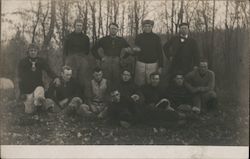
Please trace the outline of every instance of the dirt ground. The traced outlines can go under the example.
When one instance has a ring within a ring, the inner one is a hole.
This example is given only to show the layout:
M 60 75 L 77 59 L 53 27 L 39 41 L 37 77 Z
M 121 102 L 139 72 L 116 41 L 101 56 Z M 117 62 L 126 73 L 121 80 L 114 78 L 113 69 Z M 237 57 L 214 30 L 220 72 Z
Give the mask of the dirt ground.
M 132 125 L 131 127 L 127 128 L 105 122 L 105 120 L 91 120 L 69 117 L 61 113 L 35 115 L 35 116 L 24 114 L 24 107 L 14 99 L 10 99 L 6 97 L 1 99 L 0 103 L 1 109 L 1 144 L 6 145 L 88 145 L 121 145 L 200 145 L 236 145 L 249 145 L 249 130 L 249 116 L 243 117 L 239 111 L 238 105 L 225 99 L 219 102 L 218 111 L 206 114 L 202 114 L 192 120 L 188 120 L 180 122 L 149 125 Z

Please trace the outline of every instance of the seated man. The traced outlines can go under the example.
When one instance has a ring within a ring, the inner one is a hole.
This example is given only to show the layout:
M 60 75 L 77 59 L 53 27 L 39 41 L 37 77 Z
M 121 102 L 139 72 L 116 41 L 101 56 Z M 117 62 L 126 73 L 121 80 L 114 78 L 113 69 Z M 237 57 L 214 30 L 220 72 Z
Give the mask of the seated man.
M 115 122 L 119 122 L 120 125 L 124 127 L 129 127 L 132 122 L 136 121 L 135 118 L 136 117 L 133 111 L 134 109 L 134 105 L 132 102 L 124 100 L 121 96 L 120 92 L 116 89 L 115 89 L 110 92 L 111 97 L 111 101 L 107 110 L 107 114 L 108 118 Z
M 142 110 L 144 115 L 143 120 L 146 120 L 146 122 L 159 121 L 176 121 L 180 119 L 181 119 L 182 116 L 171 107 L 170 104 L 169 100 L 165 98 L 166 95 L 163 88 L 159 84 L 160 80 L 160 76 L 159 73 L 155 72 L 154 72 L 150 74 L 150 83 L 143 86 L 142 86 L 141 90 L 144 97 L 146 106 L 145 109 Z
M 158 108 L 162 109 L 169 110 L 173 111 L 174 110 L 170 105 L 170 104 L 169 100 L 165 98 L 166 94 L 165 95 L 164 89 L 163 87 L 159 85 L 160 81 L 160 74 L 156 72 L 154 72 L 150 74 L 150 83 L 148 84 L 143 85 L 141 88 L 142 93 L 144 97 L 146 106 L 150 109 L 158 109 Z
M 121 94 L 122 98 L 124 98 L 124 100 L 136 102 L 134 103 L 142 103 L 143 101 L 143 96 L 141 92 L 139 91 L 139 87 L 135 84 L 131 78 L 132 77 L 131 72 L 125 69 L 124 69 L 121 74 L 121 80 L 117 88 L 118 88 L 118 90 Z
M 60 80 L 61 85 L 56 85 L 53 83 L 51 83 L 47 92 L 46 93 L 46 97 L 52 99 L 60 108 L 64 109 L 65 112 L 69 114 L 85 115 L 84 112 L 87 106 L 86 104 L 83 104 L 83 95 L 82 91 L 79 87 L 79 85 L 73 77 L 72 79 L 72 71 L 71 67 L 67 66 L 63 66 L 62 68 Z
M 28 56 L 21 60 L 18 67 L 18 75 L 19 81 L 20 97 L 24 97 L 25 113 L 33 113 L 38 111 L 36 110 L 41 110 L 48 109 L 46 102 L 44 93 L 45 93 L 43 84 L 42 75 L 42 71 L 45 71 L 48 75 L 50 77 L 55 80 L 52 82 L 57 86 L 60 82 L 56 75 L 51 69 L 46 61 L 40 57 L 38 57 L 38 53 L 39 49 L 37 45 L 33 43 L 29 45 L 28 50 Z
M 190 91 L 192 92 L 193 98 L 193 105 L 196 107 L 194 107 L 197 112 L 204 111 L 207 109 L 211 108 L 216 106 L 217 102 L 216 94 L 214 90 L 215 84 L 215 77 L 214 72 L 208 69 L 208 63 L 205 61 L 201 61 L 198 69 L 191 72 L 186 75 L 185 80 L 186 81 L 185 84 Z
M 103 72 L 99 67 L 95 68 L 93 74 L 93 78 L 91 81 L 90 88 L 91 86 L 90 92 L 91 90 L 90 96 L 88 100 L 88 103 L 90 106 L 91 111 L 96 114 L 99 118 L 103 117 L 103 112 L 105 112 L 107 108 L 106 106 L 108 99 L 108 93 L 109 85 L 110 85 L 107 79 L 103 78 Z
M 172 107 L 176 109 L 176 108 L 181 109 L 185 107 L 188 109 L 191 109 L 191 96 L 189 91 L 185 85 L 184 84 L 184 78 L 182 74 L 180 73 L 178 74 L 176 74 L 174 79 L 173 80 L 167 88 L 166 91 L 166 96 L 168 100 L 169 98 Z

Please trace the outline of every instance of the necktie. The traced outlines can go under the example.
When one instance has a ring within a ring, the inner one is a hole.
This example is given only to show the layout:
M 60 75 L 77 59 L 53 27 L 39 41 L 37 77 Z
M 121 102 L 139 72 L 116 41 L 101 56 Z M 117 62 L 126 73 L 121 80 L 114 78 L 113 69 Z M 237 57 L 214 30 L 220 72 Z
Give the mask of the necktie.
M 36 71 L 36 60 L 34 61 L 33 62 L 30 58 L 29 62 L 30 61 L 32 65 L 31 69 L 32 71 Z

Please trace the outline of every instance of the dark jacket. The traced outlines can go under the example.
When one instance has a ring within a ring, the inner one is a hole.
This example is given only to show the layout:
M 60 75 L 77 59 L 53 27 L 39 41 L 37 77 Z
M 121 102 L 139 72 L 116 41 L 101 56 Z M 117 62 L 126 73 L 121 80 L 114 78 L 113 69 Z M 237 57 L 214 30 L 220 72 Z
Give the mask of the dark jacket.
M 121 51 L 124 48 L 129 47 L 129 45 L 125 39 L 121 37 L 115 36 L 117 37 L 106 36 L 97 41 L 97 43 L 93 46 L 92 51 L 94 57 L 98 59 L 100 59 L 101 58 L 98 53 L 98 49 L 101 48 L 104 50 L 104 55 L 109 56 L 120 57 Z
M 152 33 L 143 33 L 138 35 L 135 40 L 135 45 L 142 49 L 141 50 L 137 55 L 137 60 L 146 63 L 154 63 L 158 62 L 159 66 L 162 67 L 163 65 L 163 56 L 161 42 L 160 37 L 154 33 L 150 32 Z
M 167 42 L 165 43 L 163 47 L 165 54 L 168 59 L 170 59 L 171 56 L 173 58 L 169 69 L 169 73 L 173 76 L 177 73 L 181 72 L 181 73 L 185 74 L 191 71 L 192 71 L 194 66 L 198 66 L 199 62 L 199 59 L 200 57 L 197 42 L 193 39 L 189 37 L 183 42 L 181 42 L 181 37 L 179 36 L 177 36 L 172 38 Z
M 166 98 L 170 100 L 171 104 L 171 106 L 175 108 L 182 104 L 191 104 L 191 94 L 188 90 L 186 86 L 184 84 L 181 86 L 179 86 L 174 82 L 172 83 L 167 87 L 165 95 L 166 95 Z
M 150 84 L 146 84 L 142 86 L 141 89 L 143 96 L 144 96 L 145 104 L 155 104 L 165 97 L 166 96 L 165 93 L 164 88 L 161 86 L 157 86 L 155 87 Z
M 71 54 L 75 54 L 76 53 L 81 55 L 85 55 L 89 54 L 90 46 L 90 41 L 88 36 L 82 33 L 80 33 L 72 32 L 72 33 L 68 35 L 64 43 L 64 48 L 63 52 L 64 56 L 67 56 Z
M 42 71 L 45 71 L 48 75 L 50 77 L 53 79 L 56 78 L 56 74 L 53 72 L 49 66 L 49 64 L 43 59 L 39 57 L 32 59 L 28 57 L 27 57 L 23 59 L 19 62 L 18 68 L 19 86 L 21 95 L 22 94 L 27 94 L 32 93 L 35 89 L 35 88 L 39 86 L 43 86 L 42 75 Z M 34 71 L 32 71 L 32 62 L 30 61 L 34 61 L 36 64 L 35 63 L 36 70 Z
M 57 87 L 55 85 L 52 81 L 46 93 L 46 97 L 52 99 L 57 103 L 64 99 L 68 98 L 69 100 L 69 101 L 74 97 L 79 97 L 83 99 L 83 95 L 82 91 L 79 86 L 75 79 L 71 78 L 70 81 L 66 82 L 64 82 L 61 78 L 61 85 Z
M 118 85 L 118 90 L 121 94 L 122 95 L 120 96 L 126 100 L 131 100 L 131 96 L 134 94 L 136 94 L 140 96 L 140 102 L 144 101 L 143 100 L 143 96 L 138 86 L 131 80 L 127 82 L 121 81 L 120 82 Z

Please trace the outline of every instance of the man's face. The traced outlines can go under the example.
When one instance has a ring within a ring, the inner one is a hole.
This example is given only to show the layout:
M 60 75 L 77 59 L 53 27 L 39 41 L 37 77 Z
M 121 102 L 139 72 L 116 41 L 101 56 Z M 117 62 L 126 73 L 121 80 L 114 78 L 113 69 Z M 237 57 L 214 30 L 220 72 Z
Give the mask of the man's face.
M 154 86 L 158 86 L 159 82 L 160 82 L 160 78 L 159 75 L 153 75 L 153 77 L 152 75 L 150 79 L 151 81 L 151 85 Z
M 206 62 L 200 62 L 199 69 L 199 73 L 203 75 L 204 74 L 207 72 L 208 68 L 208 63 Z
M 36 58 L 38 54 L 38 50 L 35 48 L 30 48 L 29 51 L 29 56 L 32 58 Z
M 145 33 L 149 33 L 152 32 L 153 26 L 150 24 L 144 24 L 143 26 L 143 30 Z
M 114 90 L 116 91 L 111 92 L 111 101 L 116 103 L 120 102 L 120 94 L 118 90 Z
M 127 71 L 124 71 L 122 75 L 122 80 L 125 82 L 129 81 L 131 78 L 131 73 Z
M 177 75 L 175 78 L 175 82 L 177 86 L 182 86 L 184 82 L 184 79 L 182 75 Z
M 101 71 L 99 72 L 94 72 L 93 76 L 95 81 L 97 82 L 101 82 L 101 81 L 103 77 L 103 72 Z
M 116 36 L 116 35 L 118 31 L 118 27 L 114 25 L 110 25 L 109 29 L 111 37 L 112 36 Z
M 72 70 L 69 70 L 65 69 L 62 73 L 63 74 L 61 74 L 64 81 L 67 82 L 71 79 L 72 75 Z
M 76 22 L 75 27 L 75 32 L 80 33 L 82 32 L 83 24 L 79 22 Z
M 184 25 L 179 28 L 179 33 L 184 36 L 187 35 L 189 30 L 187 25 Z

